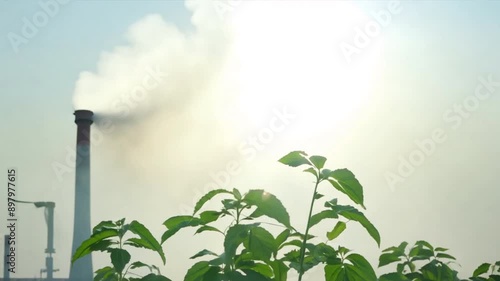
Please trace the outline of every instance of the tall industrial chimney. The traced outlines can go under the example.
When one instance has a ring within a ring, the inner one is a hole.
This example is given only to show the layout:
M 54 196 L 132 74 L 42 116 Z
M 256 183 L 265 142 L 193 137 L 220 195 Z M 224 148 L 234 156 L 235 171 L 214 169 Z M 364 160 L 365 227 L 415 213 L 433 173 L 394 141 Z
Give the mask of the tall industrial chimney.
M 74 113 L 77 126 L 76 161 L 75 182 L 75 198 L 74 221 L 72 255 L 83 241 L 89 238 L 91 234 L 90 207 L 90 128 L 93 121 L 93 112 L 88 110 L 76 110 Z M 92 260 L 91 255 L 88 255 L 75 261 L 70 270 L 69 281 L 89 281 L 93 280 Z

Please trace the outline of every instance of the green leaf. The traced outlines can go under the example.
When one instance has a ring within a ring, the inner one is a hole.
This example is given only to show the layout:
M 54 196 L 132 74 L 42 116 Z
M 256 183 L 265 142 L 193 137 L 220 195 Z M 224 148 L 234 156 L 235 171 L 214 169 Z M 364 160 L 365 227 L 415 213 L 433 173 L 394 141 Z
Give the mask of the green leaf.
M 292 251 L 285 253 L 283 258 L 280 260 L 287 261 L 299 261 L 300 255 L 300 254 L 299 250 L 292 250 Z
M 325 271 L 325 281 L 347 281 L 350 279 L 346 279 L 345 272 L 345 270 L 342 265 L 326 265 L 324 269 Z
M 287 281 L 287 273 L 289 269 L 285 264 L 283 261 L 278 260 L 274 260 L 274 261 L 269 262 L 273 270 L 274 276 L 274 281 Z
M 404 275 L 400 273 L 387 273 L 389 274 L 385 274 L 381 276 L 380 275 L 379 281 L 412 281 L 409 279 Z
M 331 207 L 334 211 L 338 213 L 338 215 L 345 217 L 346 219 L 353 220 L 358 222 L 367 230 L 370 235 L 377 243 L 380 248 L 380 235 L 378 231 L 372 223 L 365 217 L 363 213 L 359 211 L 355 208 L 351 206 L 347 206 L 337 205 L 332 207 Z
M 274 195 L 263 190 L 251 190 L 244 196 L 243 201 L 249 205 L 256 206 L 259 212 L 269 217 L 274 219 L 289 228 L 292 228 L 290 224 L 290 218 L 288 212 L 279 199 L 277 199 Z
M 207 224 L 211 222 L 216 221 L 222 213 L 217 211 L 205 211 L 201 213 L 200 212 L 200 217 L 201 221 L 205 224 Z
M 339 254 L 343 255 L 347 255 L 346 254 L 351 252 L 351 250 L 342 246 L 338 246 L 338 250 L 337 250 Z
M 206 249 L 205 249 L 201 251 L 194 255 L 195 256 L 190 257 L 190 259 L 194 259 L 202 256 L 209 255 L 218 256 L 217 254 L 213 252 Z
M 315 177 L 318 177 L 318 173 L 316 169 L 312 167 L 310 167 L 306 169 L 303 171 L 306 172 L 313 174 Z
M 200 224 L 201 220 L 192 216 L 186 215 L 182 215 L 184 216 L 175 216 L 168 219 L 163 223 L 167 228 L 168 229 L 174 229 L 180 226 L 194 226 L 191 224 L 196 224 L 196 226 Z
M 414 257 L 418 255 L 418 251 L 422 248 L 421 247 L 415 246 L 414 247 L 410 249 L 409 256 L 410 257 Z
M 411 280 L 414 281 L 423 281 L 424 279 L 423 275 L 419 272 L 412 272 L 410 273 L 406 273 L 405 276 Z
M 338 237 L 346 228 L 346 223 L 341 221 L 338 221 L 333 230 L 327 233 L 327 237 L 330 241 Z
M 224 264 L 225 260 L 225 253 L 223 253 L 216 258 L 209 261 L 209 263 L 211 266 L 215 266 L 217 267 Z
M 332 172 L 331 170 L 327 169 L 322 169 L 320 172 L 320 178 L 321 180 L 326 179 L 329 177 Z
M 437 247 L 434 249 L 436 252 L 444 252 L 449 250 L 447 248 Z
M 152 266 L 152 267 L 155 271 L 156 269 L 156 271 L 159 275 L 160 273 L 161 275 L 160 270 L 157 266 L 153 265 Z M 153 270 L 150 271 L 153 272 Z
M 117 225 L 114 222 L 110 221 L 101 221 L 99 224 L 94 227 L 92 232 L 93 234 L 99 232 L 100 232 L 106 229 L 117 229 Z
M 229 194 L 233 194 L 233 193 L 227 190 L 223 189 L 215 189 L 217 190 L 213 190 L 205 194 L 196 204 L 193 212 L 193 216 L 202 208 L 204 204 L 215 196 L 219 194 L 224 194 L 222 193 Z
M 130 225 L 128 224 L 123 224 L 125 225 L 121 225 L 118 230 L 119 236 L 121 238 L 123 238 L 125 234 L 129 229 Z
M 253 271 L 262 275 L 263 276 L 270 278 L 273 277 L 273 269 L 269 266 L 271 265 L 260 263 L 256 263 L 252 261 L 250 264 L 244 265 L 237 268 L 246 272 L 249 270 Z
M 429 249 L 425 249 L 420 246 L 417 246 L 413 248 L 412 249 L 410 252 L 411 261 L 424 260 L 430 260 L 433 256 L 434 258 L 434 253 L 433 251 Z
M 255 212 L 252 212 L 248 218 L 251 219 L 259 218 L 260 217 L 264 215 L 266 215 L 258 208 L 253 211 Z
M 115 221 L 115 224 L 119 227 L 123 225 L 125 220 L 125 218 L 123 218 L 117 221 Z
M 487 273 L 491 265 L 490 263 L 482 263 L 473 273 L 473 277 L 477 277 L 485 273 Z
M 305 235 L 299 232 L 294 232 L 290 234 L 290 237 L 298 237 L 303 240 L 305 236 Z M 307 240 L 315 238 L 317 236 L 311 235 L 313 234 L 308 234 L 307 236 Z
M 245 275 L 238 271 L 233 271 L 228 274 L 229 279 L 227 280 L 236 281 L 270 281 L 270 279 L 264 275 L 262 275 L 262 274 L 249 269 L 244 269 L 246 270 L 242 270 Z
M 273 235 L 263 228 L 258 226 L 251 228 L 249 232 L 249 236 L 245 246 L 252 254 L 255 259 L 266 261 L 269 261 L 273 253 L 277 252 L 277 246 Z
M 332 210 L 325 210 L 313 215 L 310 220 L 309 227 L 311 227 L 317 224 L 323 220 L 326 219 L 334 219 L 338 218 L 338 214 L 336 211 Z
M 345 263 L 341 264 L 329 265 L 325 266 L 325 280 L 328 281 L 376 281 L 377 278 L 373 269 L 366 259 L 362 256 L 358 254 L 352 254 L 345 258 L 352 264 Z
M 117 245 L 119 244 L 118 241 L 114 241 L 110 239 L 105 239 L 93 244 L 90 248 L 91 252 L 99 251 L 104 252 L 102 251 L 107 251 L 111 249 L 110 245 Z
M 325 163 L 327 159 L 328 158 L 326 158 L 322 156 L 312 155 L 314 156 L 309 157 L 309 159 L 316 168 L 321 169 L 323 168 Z
M 73 263 L 80 258 L 89 254 L 93 251 L 93 246 L 94 246 L 103 240 L 107 238 L 113 237 L 117 237 L 118 236 L 118 232 L 117 230 L 109 229 L 103 229 L 93 234 L 92 234 L 90 238 L 82 242 L 82 243 L 77 249 L 73 255 L 71 262 Z
M 132 269 L 146 267 L 151 271 L 152 271 L 152 267 L 151 266 L 140 261 L 136 261 L 131 264 L 130 269 Z
M 287 246 L 295 246 L 299 248 L 303 247 L 302 246 L 302 241 L 300 240 L 292 240 L 287 242 L 286 242 L 280 245 L 279 248 L 279 249 L 283 248 Z
M 392 246 L 388 248 L 387 248 L 381 251 L 384 252 L 394 252 L 398 250 L 398 247 Z
M 398 248 L 398 253 L 401 253 L 399 254 L 404 255 L 404 253 L 406 249 L 407 245 L 408 247 L 408 242 L 404 242 L 406 241 L 402 242 L 397 248 Z
M 363 188 L 352 172 L 347 169 L 338 169 L 330 173 L 330 177 L 334 179 L 327 179 L 336 189 L 348 196 L 351 200 L 357 204 L 361 205 L 365 209 L 366 209 L 364 205 Z
M 381 267 L 392 263 L 401 261 L 401 256 L 397 254 L 393 253 L 385 253 L 379 256 L 379 265 L 377 266 Z
M 241 207 L 241 202 L 233 199 L 223 199 L 221 201 L 223 205 L 225 210 L 223 210 L 223 212 L 229 210 L 236 210 L 236 209 Z
M 184 278 L 184 281 L 203 281 L 204 279 L 204 275 L 210 270 L 210 266 L 208 262 L 206 261 L 201 261 L 197 263 L 196 263 L 189 269 Z
M 324 195 L 317 192 L 316 192 L 314 196 L 314 199 L 317 200 L 322 198 L 323 196 L 324 198 Z
M 242 196 L 239 190 L 235 188 L 233 188 L 233 194 L 234 196 L 237 200 L 241 200 Z
M 238 246 L 242 244 L 248 237 L 250 229 L 254 226 L 250 225 L 244 225 L 238 224 L 240 225 L 234 225 L 228 229 L 224 240 L 225 262 L 227 264 L 231 264 L 231 262 L 236 253 Z
M 286 229 L 283 231 L 277 236 L 275 241 L 277 246 L 279 247 L 281 245 L 287 240 L 290 235 L 290 230 L 288 229 Z
M 142 281 L 170 281 L 172 280 L 166 277 L 161 275 L 158 275 L 151 273 L 147 275 L 140 279 Z
M 326 207 L 330 207 L 331 208 L 338 205 L 338 200 L 339 199 L 335 198 L 329 201 L 325 202 L 324 206 Z
M 286 165 L 292 166 L 293 167 L 297 167 L 305 164 L 307 165 L 311 165 L 310 161 L 306 158 L 307 154 L 305 152 L 301 151 L 293 151 L 286 155 L 280 159 L 278 161 Z
M 332 247 L 324 243 L 322 243 L 315 245 L 315 247 L 311 251 L 314 258 L 322 263 L 333 264 L 339 264 L 341 263 L 341 259 L 337 258 L 338 254 L 336 250 Z
M 201 233 L 205 231 L 211 231 L 218 232 L 222 234 L 224 234 L 223 232 L 216 228 L 211 226 L 203 225 L 205 226 L 202 226 L 196 230 L 195 234 L 197 234 Z
M 361 255 L 357 254 L 352 254 L 346 257 L 352 264 L 352 266 L 347 266 L 347 274 L 348 280 L 351 280 L 350 276 L 352 276 L 352 280 L 358 280 L 367 281 L 371 280 L 376 281 L 377 277 L 372 267 L 368 261 Z
M 425 247 L 431 250 L 431 251 L 435 251 L 434 250 L 433 246 L 429 243 L 423 240 L 419 240 L 421 241 L 418 241 L 414 244 L 417 246 Z
M 168 230 L 163 234 L 161 239 L 161 243 L 163 243 L 181 229 L 186 227 L 190 227 L 202 225 L 202 221 L 200 219 L 190 216 L 175 216 L 168 219 L 163 223 L 167 228 Z
M 207 272 L 203 275 L 203 280 L 206 281 L 224 281 L 223 277 L 225 277 L 219 272 L 221 272 L 221 268 L 218 266 L 211 266 Z
M 166 263 L 165 255 L 162 248 L 160 244 L 146 227 L 137 221 L 135 220 L 130 223 L 130 231 L 140 237 L 140 239 L 134 239 L 134 242 L 140 245 L 145 248 L 155 251 L 159 254 L 164 264 Z
M 424 278 L 424 280 L 456 280 L 456 276 L 457 274 L 446 265 L 436 260 L 432 260 L 432 261 L 420 268 L 421 273 Z
M 437 253 L 436 257 L 438 258 L 442 258 L 456 260 L 456 258 L 448 254 L 444 253 Z
M 116 272 L 115 269 L 109 266 L 104 267 L 94 272 L 96 273 L 96 274 L 93 280 L 96 281 L 109 280 L 110 277 L 114 275 L 115 275 Z
M 233 280 L 236 281 L 271 281 L 271 279 L 263 273 L 258 271 L 260 269 L 262 269 L 262 267 L 256 267 L 258 268 L 247 269 L 243 269 L 243 273 L 244 272 L 246 276 L 243 278 L 239 279 L 239 278 Z
M 416 268 L 416 265 L 412 262 L 407 261 L 407 262 L 404 263 L 409 267 L 411 272 L 415 272 Z
M 130 254 L 125 250 L 123 249 L 112 249 L 111 251 L 110 258 L 111 256 L 111 261 L 116 271 L 116 272 L 121 273 L 130 260 L 131 258 Z
M 399 273 L 403 273 L 405 268 L 405 263 L 400 263 L 398 264 L 397 265 L 397 272 Z

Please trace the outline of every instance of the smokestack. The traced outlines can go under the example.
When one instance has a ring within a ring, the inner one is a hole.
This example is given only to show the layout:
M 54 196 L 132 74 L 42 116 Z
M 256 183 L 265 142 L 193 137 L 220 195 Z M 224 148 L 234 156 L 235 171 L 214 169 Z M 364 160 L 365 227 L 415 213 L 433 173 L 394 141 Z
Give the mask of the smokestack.
M 88 110 L 76 110 L 74 113 L 77 126 L 76 161 L 75 182 L 75 198 L 74 221 L 72 255 L 83 241 L 89 238 L 91 234 L 90 207 L 90 127 L 93 122 L 93 112 Z M 93 280 L 92 259 L 90 254 L 78 260 L 71 266 L 69 280 L 72 281 L 88 281 Z

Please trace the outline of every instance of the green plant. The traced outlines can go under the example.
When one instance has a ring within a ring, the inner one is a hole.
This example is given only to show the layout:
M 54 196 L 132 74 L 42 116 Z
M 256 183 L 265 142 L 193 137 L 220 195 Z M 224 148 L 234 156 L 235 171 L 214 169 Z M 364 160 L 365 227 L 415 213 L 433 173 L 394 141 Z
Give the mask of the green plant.
M 397 263 L 395 272 L 388 273 L 380 276 L 380 281 L 465 281 L 469 280 L 474 281 L 500 281 L 500 275 L 494 273 L 500 272 L 500 260 L 494 264 L 484 263 L 477 268 L 470 279 L 459 279 L 457 271 L 448 266 L 456 260 L 456 258 L 446 253 L 448 249 L 440 247 L 433 247 L 430 243 L 421 240 L 416 242 L 407 254 L 406 250 L 409 243 L 403 241 L 399 246 L 395 246 L 385 249 L 379 258 L 379 267 L 385 266 L 393 263 Z M 482 276 L 490 270 L 490 277 Z
M 352 253 L 346 248 L 340 246 L 335 250 L 325 243 L 315 244 L 309 244 L 309 231 L 313 226 L 326 219 L 337 219 L 338 221 L 330 232 L 326 233 L 326 237 L 330 241 L 335 239 L 343 232 L 350 221 L 355 221 L 361 224 L 380 247 L 380 236 L 377 230 L 369 220 L 357 208 L 347 205 L 338 205 L 338 198 L 325 200 L 323 210 L 313 215 L 314 206 L 316 201 L 322 199 L 324 195 L 318 192 L 319 183 L 327 181 L 338 191 L 346 195 L 355 203 L 365 209 L 364 202 L 363 188 L 352 172 L 347 169 L 331 170 L 324 168 L 327 159 L 322 156 L 313 155 L 309 157 L 305 152 L 295 151 L 288 154 L 279 160 L 282 163 L 294 167 L 309 166 L 303 171 L 312 174 L 315 178 L 315 184 L 309 210 L 309 214 L 305 233 L 300 248 L 298 259 L 289 259 L 293 268 L 294 262 L 298 262 L 299 281 L 301 281 L 304 273 L 309 269 L 320 263 L 324 263 L 325 281 L 347 280 L 361 281 L 377 280 L 375 273 L 369 262 L 361 255 Z
M 99 251 L 102 252 L 109 252 L 112 266 L 107 266 L 100 269 L 95 272 L 94 281 L 169 281 L 171 280 L 161 275 L 159 268 L 153 265 L 148 265 L 140 261 L 130 263 L 131 259 L 130 253 L 124 249 L 125 245 L 139 248 L 143 248 L 151 250 L 159 254 L 165 265 L 165 255 L 161 246 L 146 227 L 134 220 L 129 224 L 125 224 L 125 218 L 117 221 L 103 221 L 93 228 L 91 237 L 83 242 L 75 252 L 72 258 L 72 264 L 77 260 L 93 252 Z M 130 275 L 139 276 L 129 271 L 129 270 L 139 268 L 149 268 L 150 273 L 142 277 L 129 277 Z M 127 233 L 135 234 L 135 236 L 125 239 Z
M 166 241 L 180 230 L 187 227 L 197 227 L 195 234 L 211 231 L 222 234 L 224 250 L 223 254 L 217 254 L 210 250 L 204 249 L 190 258 L 195 259 L 208 256 L 214 256 L 210 261 L 198 261 L 189 269 L 185 277 L 184 281 L 207 280 L 271 280 L 268 278 L 275 278 L 275 280 L 286 280 L 286 273 L 288 269 L 281 260 L 276 259 L 280 247 L 293 230 L 288 213 L 280 201 L 273 195 L 262 190 L 251 190 L 243 195 L 236 189 L 230 190 L 219 189 L 208 192 L 197 202 L 192 215 L 170 217 L 164 223 L 168 230 L 162 235 L 162 243 Z M 257 222 L 255 219 L 265 217 L 275 220 L 285 230 L 275 238 L 270 232 L 261 226 L 262 222 Z M 201 212 L 203 205 L 218 195 L 227 197 L 221 201 L 222 208 L 218 210 L 208 210 Z M 224 232 L 213 224 L 222 220 L 230 217 L 229 224 Z M 239 245 L 243 245 L 243 250 L 238 251 Z
M 498 261 L 494 264 L 486 263 L 481 264 L 473 273 L 473 276 L 469 279 L 472 281 L 500 281 L 500 261 Z M 487 278 L 486 274 L 490 271 L 490 275 Z
M 407 280 L 430 281 L 459 281 L 458 272 L 448 266 L 456 258 L 446 253 L 448 249 L 440 247 L 435 248 L 429 243 L 425 241 L 417 241 L 406 254 L 407 242 L 403 242 L 398 246 L 391 247 L 384 250 L 379 259 L 379 267 L 398 262 L 396 267 L 397 271 L 380 276 L 381 281 Z M 417 268 L 418 263 L 425 262 L 423 266 Z
M 314 175 L 316 179 L 304 235 L 290 225 L 290 220 L 287 210 L 275 196 L 262 190 L 251 190 L 243 196 L 237 188 L 230 191 L 222 189 L 210 191 L 197 202 L 192 215 L 178 216 L 167 219 L 163 224 L 168 228 L 162 237 L 162 243 L 166 241 L 181 229 L 188 227 L 197 227 L 195 235 L 209 230 L 223 234 L 224 253 L 217 254 L 210 250 L 205 249 L 194 255 L 192 259 L 208 256 L 213 256 L 211 260 L 199 261 L 188 270 L 184 281 L 211 280 L 270 280 L 285 281 L 290 268 L 295 269 L 299 274 L 298 280 L 302 280 L 303 274 L 308 270 L 320 264 L 325 264 L 325 279 L 329 281 L 340 280 L 376 280 L 376 276 L 371 266 L 364 257 L 340 246 L 336 248 L 322 242 L 314 243 L 316 237 L 309 234 L 311 228 L 326 219 L 338 219 L 337 223 L 326 236 L 330 242 L 344 231 L 349 221 L 358 221 L 379 244 L 380 238 L 378 231 L 361 212 L 352 206 L 338 205 L 337 197 L 324 202 L 324 210 L 315 214 L 313 212 L 315 202 L 325 196 L 317 191 L 320 182 L 327 181 L 337 190 L 347 195 L 350 199 L 364 208 L 362 186 L 348 169 L 330 170 L 323 168 L 327 158 L 320 156 L 308 157 L 306 153 L 299 151 L 293 151 L 279 160 L 283 164 L 295 167 L 305 165 L 310 166 L 304 171 Z M 204 205 L 218 195 L 229 197 L 221 201 L 222 209 L 201 211 Z M 276 236 L 262 227 L 270 219 L 275 220 L 283 230 Z M 225 217 L 231 218 L 224 231 L 214 226 Z M 290 252 L 283 251 L 292 246 Z M 345 221 L 339 220 L 341 216 Z
M 209 249 L 203 249 L 190 257 L 197 260 L 184 276 L 184 281 L 287 281 L 290 269 L 296 270 L 300 281 L 307 271 L 319 265 L 323 265 L 325 281 L 460 281 L 457 272 L 449 266 L 456 259 L 447 253 L 448 249 L 433 246 L 425 241 L 417 241 L 407 252 L 408 242 L 384 250 L 379 259 L 379 267 L 396 263 L 396 271 L 377 277 L 370 263 L 362 256 L 340 245 L 331 245 L 345 230 L 349 222 L 359 222 L 380 247 L 380 235 L 371 222 L 354 206 L 338 204 L 338 198 L 325 199 L 325 195 L 330 189 L 320 188 L 321 182 L 327 182 L 336 190 L 344 194 L 355 204 L 365 209 L 364 203 L 363 188 L 352 172 L 346 169 L 331 170 L 324 168 L 327 158 L 315 155 L 309 156 L 303 151 L 294 151 L 281 158 L 279 162 L 294 167 L 306 166 L 304 172 L 312 174 L 315 180 L 304 233 L 299 232 L 291 224 L 287 210 L 276 196 L 260 189 L 251 190 L 243 194 L 237 189 L 230 190 L 220 189 L 210 191 L 197 201 L 192 214 L 170 217 L 163 223 L 166 228 L 159 243 L 143 225 L 136 221 L 126 224 L 124 219 L 115 222 L 103 221 L 94 228 L 91 237 L 82 244 L 73 255 L 72 262 L 92 252 L 109 252 L 112 265 L 97 270 L 94 280 L 131 281 L 169 281 L 155 265 L 148 265 L 140 261 L 131 262 L 131 256 L 124 246 L 149 249 L 159 254 L 165 265 L 165 257 L 161 245 L 184 228 L 195 228 L 195 234 L 210 232 L 220 233 L 224 252 L 218 254 Z M 500 261 L 494 264 L 484 263 L 475 270 L 469 281 L 500 281 Z M 332 219 L 336 220 L 323 239 L 310 233 L 315 226 L 324 221 Z M 142 277 L 133 277 L 138 275 L 129 271 L 138 268 L 149 268 L 150 273 Z M 216 197 L 222 197 L 216 210 L 213 203 Z M 136 235 L 125 239 L 126 233 Z M 317 201 L 323 201 L 318 211 Z

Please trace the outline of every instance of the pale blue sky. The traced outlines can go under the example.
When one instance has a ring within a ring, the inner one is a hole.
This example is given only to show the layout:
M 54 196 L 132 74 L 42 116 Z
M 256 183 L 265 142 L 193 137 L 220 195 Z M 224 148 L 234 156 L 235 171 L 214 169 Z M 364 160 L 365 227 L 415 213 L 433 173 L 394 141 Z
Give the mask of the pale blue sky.
M 453 131 L 441 116 L 445 111 L 472 94 L 480 76 L 494 75 L 496 81 L 500 81 L 500 1 L 401 1 L 402 11 L 384 31 L 383 61 L 376 70 L 375 97 L 349 125 L 339 138 L 315 136 L 296 139 L 286 133 L 253 163 L 244 167 L 241 177 L 234 181 L 244 188 L 251 188 L 244 184 L 282 183 L 267 172 L 262 166 L 292 178 L 282 180 L 289 186 L 297 185 L 294 170 L 279 170 L 271 164 L 290 147 L 308 150 L 334 158 L 354 171 L 364 182 L 369 216 L 382 234 L 383 248 L 404 240 L 428 239 L 432 242 L 452 249 L 464 266 L 461 270 L 467 275 L 477 264 L 499 258 L 500 244 L 495 235 L 500 229 L 492 223 L 492 216 L 497 213 L 496 201 L 500 196 L 497 174 L 500 164 L 500 94 L 499 90 L 470 117 L 459 130 Z M 79 74 L 83 71 L 95 71 L 103 51 L 111 52 L 116 46 L 128 44 L 124 36 L 130 26 L 150 14 L 158 14 L 188 33 L 192 31 L 189 12 L 182 1 L 73 1 L 66 5 L 16 54 L 7 39 L 9 32 L 20 33 L 23 17 L 30 17 L 41 9 L 37 1 L 7 1 L 0 1 L 0 110 L 3 121 L 1 125 L 0 168 L 18 167 L 20 176 L 19 199 L 56 201 L 56 247 L 55 266 L 61 268 L 60 277 L 67 274 L 72 227 L 65 213 L 72 208 L 73 176 L 68 176 L 60 182 L 54 174 L 51 164 L 67 157 L 66 147 L 73 145 L 75 140 L 72 97 Z M 383 172 L 397 168 L 399 155 L 408 155 L 414 148 L 413 140 L 426 138 L 437 127 L 444 128 L 450 139 L 411 177 L 394 191 L 388 189 Z M 20 261 L 21 277 L 36 276 L 43 265 L 45 238 L 38 244 L 31 244 L 29 234 L 36 227 L 45 231 L 41 211 L 24 206 L 19 208 L 20 228 Z M 119 219 L 121 215 L 144 220 L 159 235 L 163 229 L 160 225 L 164 219 L 178 212 L 176 202 L 170 202 L 165 196 L 166 213 L 157 217 L 148 216 L 153 210 L 141 207 L 136 210 L 121 205 L 109 210 L 94 210 L 93 221 L 104 219 Z M 93 202 L 100 207 L 120 188 L 135 184 L 146 190 L 156 190 L 153 182 L 129 181 L 119 168 L 101 173 L 93 171 L 95 186 L 106 186 L 112 191 L 103 191 L 105 198 Z M 96 148 L 92 159 L 94 167 L 107 168 L 115 164 L 106 152 L 114 147 L 105 144 Z M 191 168 L 200 173 L 200 182 L 221 163 L 207 162 L 213 166 L 182 166 L 182 172 Z M 355 2 L 367 13 L 387 7 L 388 2 L 378 1 Z M 367 250 L 372 262 L 378 252 L 360 229 L 354 240 L 370 243 Z M 277 188 L 287 207 L 297 206 L 295 194 Z M 149 207 L 150 200 L 146 193 L 137 196 L 137 205 Z M 166 272 L 172 276 L 179 261 L 174 260 Z M 294 221 L 302 226 L 302 216 L 298 215 Z M 0 221 L 5 221 L 5 212 L 0 210 Z M 173 246 L 172 255 L 178 254 L 179 249 Z M 172 185 L 185 183 L 176 178 Z M 263 176 L 258 179 L 251 176 L 256 173 Z M 303 212 L 292 210 L 292 216 Z M 178 134 L 179 143 L 183 142 L 182 135 Z M 191 248 L 185 255 L 195 254 Z M 278 12 L 275 16 L 278 22 L 281 16 Z M 235 155 L 231 145 L 229 155 Z

